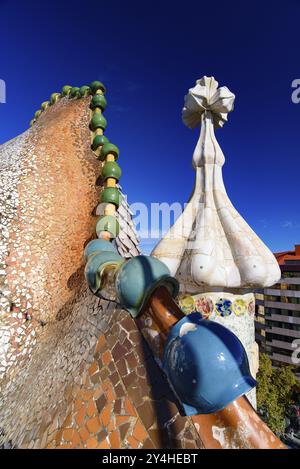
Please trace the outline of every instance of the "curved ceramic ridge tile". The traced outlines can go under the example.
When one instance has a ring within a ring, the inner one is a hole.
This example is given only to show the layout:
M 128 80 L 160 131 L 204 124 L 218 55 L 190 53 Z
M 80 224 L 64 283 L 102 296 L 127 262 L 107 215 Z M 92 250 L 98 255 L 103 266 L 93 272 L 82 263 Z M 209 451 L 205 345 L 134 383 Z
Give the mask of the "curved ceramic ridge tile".
M 192 128 L 201 125 L 201 132 L 193 154 L 193 165 L 196 171 L 196 177 L 194 191 L 184 211 L 152 252 L 153 256 L 159 258 L 167 264 L 172 274 L 178 277 L 187 290 L 191 291 L 200 286 L 207 285 L 213 287 L 233 288 L 262 287 L 274 284 L 280 277 L 280 271 L 275 257 L 236 210 L 229 199 L 223 182 L 222 167 L 225 161 L 224 155 L 215 137 L 214 129 L 223 126 L 227 119 L 228 112 L 232 111 L 235 97 L 227 87 L 218 88 L 218 82 L 212 77 L 204 77 L 196 82 L 196 86 L 190 89 L 186 97 L 182 115 L 184 124 Z

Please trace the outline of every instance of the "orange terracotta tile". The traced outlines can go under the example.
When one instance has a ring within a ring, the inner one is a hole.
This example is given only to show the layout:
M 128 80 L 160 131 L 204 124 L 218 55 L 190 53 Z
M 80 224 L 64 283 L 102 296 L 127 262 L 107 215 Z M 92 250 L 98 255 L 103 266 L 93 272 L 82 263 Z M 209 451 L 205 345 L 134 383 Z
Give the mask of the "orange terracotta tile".
M 124 406 L 126 414 L 133 416 L 136 416 L 137 414 L 131 401 L 128 397 L 129 396 L 126 396 Z
M 95 391 L 94 392 L 94 400 L 97 400 L 101 395 L 102 393 L 103 395 L 103 390 L 101 385 L 98 384 L 98 385 Z
M 89 438 L 90 434 L 86 428 L 87 427 L 84 427 L 79 430 L 79 434 L 83 442 L 84 442 Z
M 95 353 L 99 352 L 104 346 L 106 343 L 105 336 L 103 335 L 101 335 L 98 340 L 95 351 Z
M 92 437 L 94 438 L 91 438 L 87 441 L 86 446 L 88 449 L 92 449 L 97 447 L 98 446 L 98 442 L 96 438 Z
M 118 430 L 114 430 L 109 436 L 109 438 L 112 450 L 113 449 L 119 449 L 120 447 L 120 437 L 119 432 Z
M 97 431 L 99 431 L 101 427 L 100 421 L 98 416 L 97 416 L 88 420 L 86 424 L 87 425 L 87 429 L 91 432 L 89 433 L 97 433 Z
M 65 444 L 62 444 L 57 447 L 57 449 L 71 449 L 72 447 L 73 446 L 69 443 Z
M 109 449 L 110 447 L 107 441 L 106 440 L 105 438 L 104 441 L 103 439 L 97 447 L 99 449 Z
M 81 399 L 76 399 L 74 403 L 75 410 L 77 410 L 77 411 L 81 409 L 82 405 L 83 404 Z
M 63 439 L 66 441 L 71 441 L 73 437 L 74 431 L 74 429 L 67 429 L 63 430 Z
M 107 427 L 110 420 L 111 412 L 112 408 L 112 404 L 108 404 L 102 411 L 100 415 L 101 420 L 105 428 L 106 427 Z
M 120 415 L 116 416 L 116 426 L 118 427 L 124 423 L 126 423 L 129 419 L 131 417 L 127 416 L 123 416 Z
M 97 372 L 98 370 L 98 365 L 96 361 L 95 360 L 89 368 L 88 371 L 90 376 L 91 376 Z
M 112 387 L 108 389 L 106 393 L 107 399 L 110 402 L 115 400 L 116 396 L 114 391 Z
M 112 356 L 110 351 L 108 350 L 105 352 L 104 352 L 101 358 L 104 365 L 108 365 L 112 360 Z
M 136 449 L 137 447 L 138 449 L 139 443 L 134 437 L 130 436 L 128 438 L 127 436 L 127 441 L 128 441 L 130 448 Z
M 72 445 L 73 448 L 75 448 L 82 444 L 81 443 L 80 437 L 78 432 L 74 430 L 73 436 L 71 441 Z
M 89 417 L 90 417 L 94 416 L 97 412 L 97 408 L 95 403 L 93 399 L 90 399 L 88 403 L 87 409 L 87 413 Z
M 135 425 L 133 432 L 133 435 L 138 441 L 143 442 L 148 436 L 148 434 L 144 426 L 141 422 L 142 421 L 138 420 Z
M 86 411 L 85 407 L 81 407 L 81 408 L 77 413 L 75 417 L 75 420 L 78 426 L 81 427 L 83 423 L 86 412 Z
M 82 396 L 84 400 L 85 401 L 89 401 L 91 398 L 93 394 L 94 393 L 90 390 L 85 390 L 82 392 Z

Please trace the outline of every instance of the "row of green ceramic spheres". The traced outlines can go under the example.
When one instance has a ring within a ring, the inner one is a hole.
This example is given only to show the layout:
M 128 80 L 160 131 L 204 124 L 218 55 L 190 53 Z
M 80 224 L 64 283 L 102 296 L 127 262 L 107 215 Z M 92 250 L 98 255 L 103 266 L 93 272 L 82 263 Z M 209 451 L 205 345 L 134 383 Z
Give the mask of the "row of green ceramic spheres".
M 100 89 L 105 93 L 105 87 L 101 87 L 99 83 L 93 82 L 90 88 L 85 86 L 80 88 L 79 92 L 81 96 L 86 96 L 91 93 L 93 95 L 90 106 L 91 109 L 100 108 L 102 112 L 105 110 L 107 104 L 104 94 L 94 94 Z M 96 135 L 93 140 L 91 147 L 93 151 L 96 151 L 101 145 L 100 160 L 104 161 L 108 154 L 113 154 L 116 161 L 119 155 L 119 150 L 117 146 L 110 143 L 108 139 L 103 135 Z M 108 161 L 104 164 L 101 175 L 104 181 L 108 178 L 113 178 L 117 181 L 121 178 L 121 169 L 115 161 Z M 106 187 L 101 194 L 101 202 L 114 204 L 119 207 L 121 200 L 121 193 L 116 187 Z M 99 128 L 105 131 L 107 122 L 102 113 L 94 113 L 90 122 L 90 130 L 95 131 Z
M 90 86 L 85 85 L 81 87 L 74 87 L 67 85 L 63 86 L 61 93 L 51 93 L 50 101 L 46 101 L 41 104 L 41 109 L 35 112 L 35 118 L 30 121 L 30 127 L 34 124 L 43 111 L 57 102 L 60 98 L 68 96 L 70 98 L 80 98 L 93 95 L 90 106 L 91 109 L 100 108 L 102 112 L 106 109 L 107 103 L 105 96 L 102 94 L 94 94 L 100 89 L 104 94 L 106 90 L 104 85 L 98 81 L 93 81 Z M 114 154 L 116 161 L 119 155 L 119 150 L 117 146 L 110 143 L 108 139 L 103 135 L 96 135 L 93 140 L 91 147 L 94 152 L 101 146 L 100 159 L 103 162 L 108 154 Z M 119 207 L 122 199 L 121 193 L 117 188 L 111 187 L 106 187 L 101 194 L 101 202 L 106 203 L 111 203 Z M 104 164 L 101 175 L 103 179 L 112 178 L 119 180 L 121 176 L 121 169 L 115 161 L 109 161 Z M 92 132 L 99 128 L 105 131 L 107 124 L 105 117 L 100 113 L 94 113 L 90 123 L 90 128 Z M 102 225 L 100 218 L 98 224 Z M 108 215 L 102 218 L 110 218 Z
M 102 90 L 104 94 L 106 90 L 105 87 L 101 82 L 97 81 L 93 81 L 90 86 L 85 85 L 80 88 L 67 85 L 63 86 L 61 93 L 52 93 L 49 101 L 46 101 L 41 104 L 41 109 L 35 112 L 35 117 L 30 122 L 30 127 L 35 123 L 37 119 L 45 109 L 54 104 L 62 97 L 68 96 L 71 98 L 79 98 L 87 96 L 92 94 L 93 96 L 92 102 L 94 107 L 100 107 L 103 112 L 106 107 L 107 103 L 104 95 L 94 95 L 98 90 Z M 106 120 L 102 115 L 103 119 L 104 129 L 106 126 Z

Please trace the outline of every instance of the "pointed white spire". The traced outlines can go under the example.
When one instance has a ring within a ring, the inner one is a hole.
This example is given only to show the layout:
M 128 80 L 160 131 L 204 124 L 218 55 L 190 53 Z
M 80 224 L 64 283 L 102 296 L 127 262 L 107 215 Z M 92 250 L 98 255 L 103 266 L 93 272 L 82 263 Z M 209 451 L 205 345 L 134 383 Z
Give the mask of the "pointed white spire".
M 192 195 L 184 211 L 164 237 L 153 250 L 152 255 L 164 261 L 186 290 L 190 292 L 196 291 L 201 286 L 231 288 L 271 286 L 280 279 L 280 269 L 274 256 L 248 225 L 230 202 L 223 183 L 222 170 L 225 158 L 215 136 L 214 129 L 223 126 L 227 119 L 228 112 L 232 111 L 235 97 L 227 87 L 218 88 L 218 82 L 212 77 L 202 77 L 186 96 L 182 115 L 184 124 L 192 128 L 201 125 L 200 136 L 193 154 L 193 165 L 196 171 L 195 187 Z

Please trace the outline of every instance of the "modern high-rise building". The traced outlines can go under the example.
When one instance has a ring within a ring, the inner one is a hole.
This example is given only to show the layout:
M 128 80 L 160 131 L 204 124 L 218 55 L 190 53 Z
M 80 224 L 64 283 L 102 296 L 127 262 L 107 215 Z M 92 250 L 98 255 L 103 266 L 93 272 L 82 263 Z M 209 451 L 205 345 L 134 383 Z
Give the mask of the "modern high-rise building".
M 298 244 L 293 251 L 274 253 L 281 269 L 282 274 L 279 282 L 273 286 L 256 292 L 256 319 L 255 323 L 256 333 L 256 340 L 261 351 L 269 355 L 275 367 L 284 364 L 295 366 L 296 376 L 300 379 L 300 244 Z M 297 357 L 297 349 L 298 351 L 299 363 L 294 362 Z

